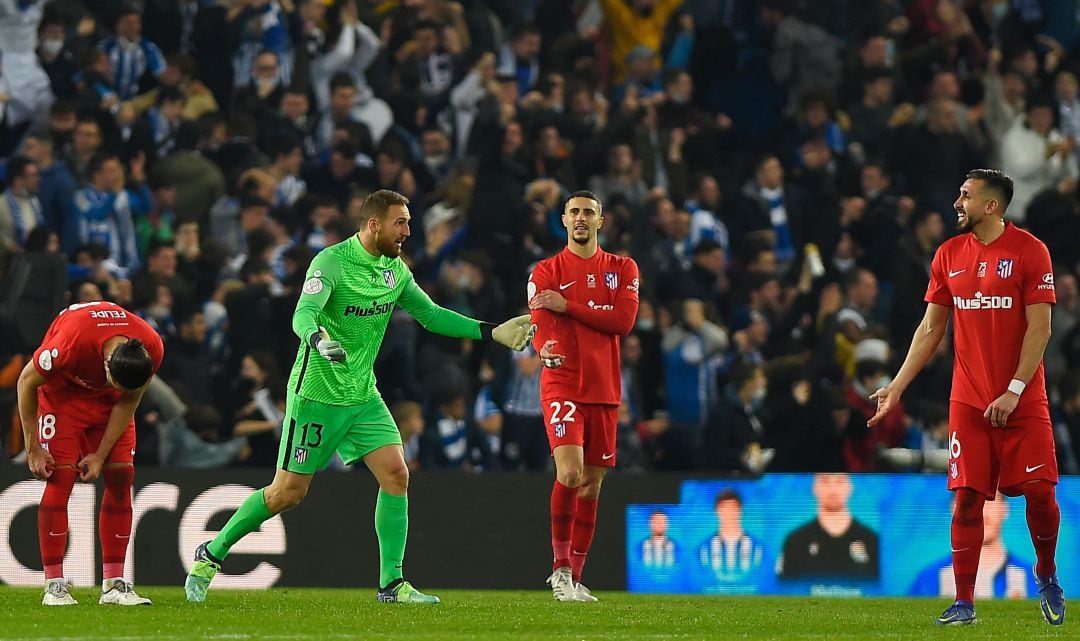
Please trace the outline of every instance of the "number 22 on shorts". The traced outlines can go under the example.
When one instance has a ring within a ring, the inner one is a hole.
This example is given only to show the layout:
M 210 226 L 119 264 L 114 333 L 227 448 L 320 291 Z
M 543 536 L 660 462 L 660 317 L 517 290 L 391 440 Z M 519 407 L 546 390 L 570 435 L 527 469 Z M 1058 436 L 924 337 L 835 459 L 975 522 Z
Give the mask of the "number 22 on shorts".
M 552 411 L 549 421 L 550 424 L 576 422 L 575 415 L 577 411 L 577 407 L 575 403 L 571 401 L 553 401 L 548 404 Z

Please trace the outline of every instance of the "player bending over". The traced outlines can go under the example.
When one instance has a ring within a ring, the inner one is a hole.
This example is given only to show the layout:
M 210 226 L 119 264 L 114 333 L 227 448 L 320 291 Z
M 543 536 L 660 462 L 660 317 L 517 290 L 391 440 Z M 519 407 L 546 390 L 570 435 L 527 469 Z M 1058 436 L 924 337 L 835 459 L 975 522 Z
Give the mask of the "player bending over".
M 234 544 L 274 515 L 297 506 L 307 493 L 314 473 L 326 466 L 336 451 L 347 465 L 362 459 L 380 484 L 375 511 L 375 525 L 380 554 L 379 602 L 439 603 L 439 598 L 420 592 L 403 579 L 402 568 L 408 528 L 407 491 L 409 476 L 398 429 L 376 387 L 373 366 L 395 304 L 399 304 L 428 330 L 448 337 L 493 340 L 516 351 L 524 349 L 534 330 L 526 314 L 497 326 L 469 318 L 436 305 L 414 281 L 413 275 L 400 256 L 403 242 L 410 236 L 408 198 L 389 190 L 378 190 L 367 198 L 360 212 L 365 225 L 357 234 L 320 252 L 312 262 L 293 319 L 293 330 L 302 340 L 288 383 L 286 411 L 276 473 L 270 485 L 249 495 L 214 539 L 199 546 L 184 588 L 189 602 L 204 602 L 210 584 Z
M 38 513 L 39 544 L 46 581 L 43 605 L 76 605 L 63 574 L 63 563 L 68 541 L 68 501 L 77 477 L 87 483 L 102 475 L 104 483 L 98 526 L 102 552 L 103 583 L 99 604 L 122 605 L 149 605 L 151 601 L 136 594 L 123 575 L 132 522 L 132 496 L 136 434 L 133 415 L 164 354 L 161 338 L 145 321 L 110 301 L 73 304 L 56 316 L 32 359 L 23 370 L 17 384 L 18 405 L 27 451 L 27 461 L 34 477 L 46 482 Z

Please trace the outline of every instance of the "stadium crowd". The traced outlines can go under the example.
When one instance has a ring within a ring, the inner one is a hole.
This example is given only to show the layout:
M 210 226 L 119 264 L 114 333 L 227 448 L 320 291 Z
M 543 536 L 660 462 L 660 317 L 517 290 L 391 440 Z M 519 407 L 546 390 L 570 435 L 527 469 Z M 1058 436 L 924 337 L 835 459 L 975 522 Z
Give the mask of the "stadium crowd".
M 0 155 L 5 159 L 0 209 L 0 382 L 6 457 L 22 450 L 12 416 L 14 378 L 63 306 L 108 298 L 150 321 L 166 342 L 165 362 L 138 418 L 138 462 L 177 466 L 274 465 L 286 394 L 284 377 L 297 351 L 289 321 L 314 253 L 353 234 L 365 195 L 384 187 L 408 195 L 414 224 L 405 252 L 417 279 L 439 304 L 493 322 L 526 311 L 526 282 L 532 265 L 566 245 L 559 215 L 567 193 L 589 188 L 604 200 L 603 249 L 634 256 L 641 268 L 641 308 L 634 330 L 623 342 L 623 388 L 618 455 L 620 468 L 740 472 L 919 469 L 925 453 L 946 448 L 952 346 L 947 340 L 893 414 L 871 430 L 869 394 L 887 381 L 922 315 L 931 257 L 956 224 L 952 203 L 968 169 L 996 166 L 1017 183 L 1008 217 L 1043 239 L 1052 254 L 1058 298 L 1046 368 L 1062 473 L 1077 473 L 1080 454 L 1080 171 L 1080 19 L 1073 0 L 150 0 L 130 5 L 98 0 L 0 0 Z M 429 334 L 396 309 L 375 372 L 401 430 L 411 468 L 544 469 L 550 464 L 539 397 L 540 358 Z

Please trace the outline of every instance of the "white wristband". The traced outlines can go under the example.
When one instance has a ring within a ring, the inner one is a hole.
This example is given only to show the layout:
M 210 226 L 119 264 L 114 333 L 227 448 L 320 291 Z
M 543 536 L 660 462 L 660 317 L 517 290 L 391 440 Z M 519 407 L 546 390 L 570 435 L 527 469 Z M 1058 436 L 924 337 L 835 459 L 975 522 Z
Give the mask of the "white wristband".
M 1018 379 L 1015 378 L 1011 380 L 1008 386 L 1008 391 L 1020 396 L 1026 388 L 1026 383 Z

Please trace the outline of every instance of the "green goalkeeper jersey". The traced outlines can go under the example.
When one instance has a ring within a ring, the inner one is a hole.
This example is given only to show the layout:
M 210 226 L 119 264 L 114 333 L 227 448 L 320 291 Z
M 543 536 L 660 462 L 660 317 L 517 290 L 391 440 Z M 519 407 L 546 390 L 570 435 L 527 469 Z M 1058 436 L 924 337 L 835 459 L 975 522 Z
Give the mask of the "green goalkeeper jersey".
M 409 268 L 400 258 L 375 257 L 365 249 L 354 234 L 349 239 L 320 251 L 310 265 L 293 318 L 292 327 L 301 342 L 289 380 L 289 392 L 317 402 L 344 406 L 362 404 L 378 395 L 373 366 L 395 305 L 399 305 L 429 331 L 452 337 L 477 339 L 481 337 L 480 322 L 436 305 L 417 284 Z M 343 363 L 329 363 L 311 345 L 311 336 L 319 331 L 319 327 L 325 328 L 331 339 L 339 341 L 348 355 Z

